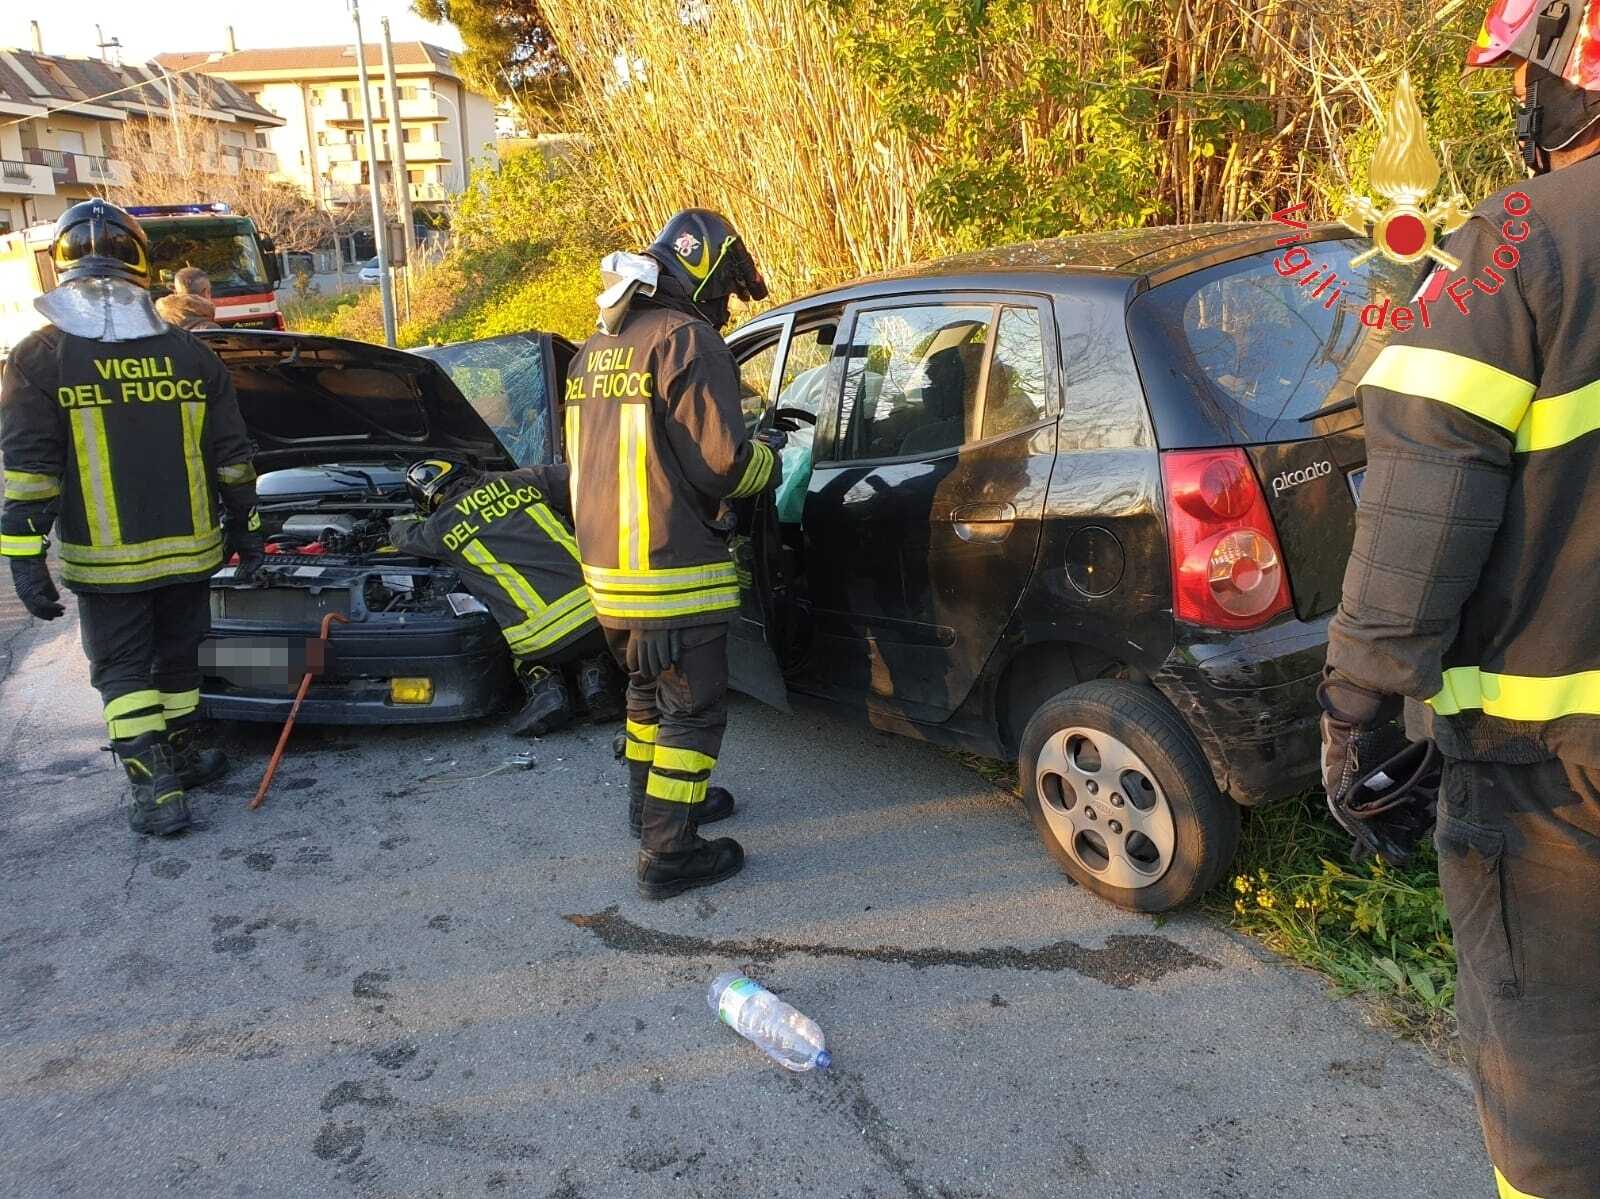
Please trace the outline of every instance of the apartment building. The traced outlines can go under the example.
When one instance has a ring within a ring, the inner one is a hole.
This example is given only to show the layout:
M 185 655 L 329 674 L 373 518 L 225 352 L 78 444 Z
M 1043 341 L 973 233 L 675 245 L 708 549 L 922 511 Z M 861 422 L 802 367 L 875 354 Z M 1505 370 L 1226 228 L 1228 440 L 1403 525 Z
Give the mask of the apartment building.
M 0 48 L 0 233 L 51 220 L 76 201 L 128 187 L 133 179 L 128 163 L 119 154 L 137 122 L 171 119 L 175 107 L 186 118 L 197 118 L 205 137 L 195 148 L 215 173 L 273 172 L 277 163 L 268 146 L 268 133 L 284 120 L 256 104 L 244 91 L 225 81 L 168 72 L 153 64 L 121 64 L 94 58 L 45 54 L 36 42 L 34 50 Z
M 284 121 L 268 135 L 282 175 L 298 183 L 319 205 L 332 208 L 363 202 L 360 189 L 373 179 L 363 126 L 364 105 L 353 45 L 230 50 L 218 53 L 162 54 L 156 61 L 171 70 L 194 70 L 233 84 Z M 386 190 L 393 184 L 394 160 L 390 123 L 391 105 L 398 104 L 406 163 L 406 182 L 414 205 L 441 210 L 465 187 L 474 160 L 495 160 L 496 112 L 491 98 L 469 91 L 453 68 L 448 50 L 425 42 L 407 40 L 393 45 L 398 95 L 391 97 L 384 81 L 381 46 L 369 42 L 365 47 L 373 117 L 377 123 L 379 178 Z

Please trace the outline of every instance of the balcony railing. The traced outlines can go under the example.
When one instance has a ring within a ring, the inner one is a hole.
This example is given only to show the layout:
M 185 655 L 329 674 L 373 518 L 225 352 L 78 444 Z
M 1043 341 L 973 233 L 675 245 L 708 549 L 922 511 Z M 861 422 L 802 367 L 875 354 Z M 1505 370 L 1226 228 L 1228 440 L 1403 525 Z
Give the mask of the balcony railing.
M 116 159 L 81 153 L 42 148 L 24 148 L 23 155 L 25 161 L 50 168 L 56 184 L 76 184 L 88 186 L 125 187 L 131 182 L 131 173 L 126 164 Z
M 0 193 L 19 195 L 50 196 L 55 194 L 55 174 L 48 165 L 12 160 L 0 160 Z
M 278 160 L 276 154 L 269 151 L 247 147 L 243 149 L 242 164 L 246 170 L 271 173 L 278 169 Z

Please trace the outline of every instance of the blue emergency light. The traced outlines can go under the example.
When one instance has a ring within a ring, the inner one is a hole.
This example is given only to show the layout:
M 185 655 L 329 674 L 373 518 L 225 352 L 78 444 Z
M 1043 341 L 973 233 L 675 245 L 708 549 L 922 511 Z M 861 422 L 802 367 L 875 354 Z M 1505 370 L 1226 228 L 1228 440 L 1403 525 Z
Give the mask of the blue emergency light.
M 133 216 L 198 215 L 228 213 L 232 211 L 229 205 L 223 202 L 215 202 L 207 204 L 156 205 L 127 206 L 124 211 Z

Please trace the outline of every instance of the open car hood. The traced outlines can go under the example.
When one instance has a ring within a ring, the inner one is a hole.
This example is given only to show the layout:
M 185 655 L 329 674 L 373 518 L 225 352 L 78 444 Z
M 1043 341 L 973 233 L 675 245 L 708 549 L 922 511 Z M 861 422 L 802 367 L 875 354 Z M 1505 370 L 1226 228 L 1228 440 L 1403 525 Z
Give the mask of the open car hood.
M 342 461 L 393 458 L 408 461 L 435 453 L 476 462 L 489 469 L 508 470 L 517 465 L 440 364 L 418 355 L 360 341 L 275 331 L 224 331 L 201 334 L 231 373 L 249 435 L 255 444 L 258 471 Z

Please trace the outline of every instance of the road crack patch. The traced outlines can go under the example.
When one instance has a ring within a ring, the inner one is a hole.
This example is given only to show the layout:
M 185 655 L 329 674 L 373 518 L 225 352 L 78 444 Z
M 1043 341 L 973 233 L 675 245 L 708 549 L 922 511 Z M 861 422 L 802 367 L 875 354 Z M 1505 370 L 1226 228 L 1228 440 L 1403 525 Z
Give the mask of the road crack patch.
M 764 964 L 790 954 L 823 958 L 832 957 L 910 966 L 914 969 L 945 967 L 1076 973 L 1118 989 L 1130 989 L 1187 969 L 1220 969 L 1219 964 L 1165 937 L 1147 934 L 1112 934 L 1100 949 L 1063 939 L 1035 949 L 1005 946 L 973 950 L 904 947 L 887 945 L 868 947 L 840 946 L 762 938 L 743 940 L 716 940 L 648 929 L 620 915 L 616 904 L 597 913 L 564 915 L 566 921 L 589 931 L 607 947 L 623 952 L 676 957 L 721 957 Z

